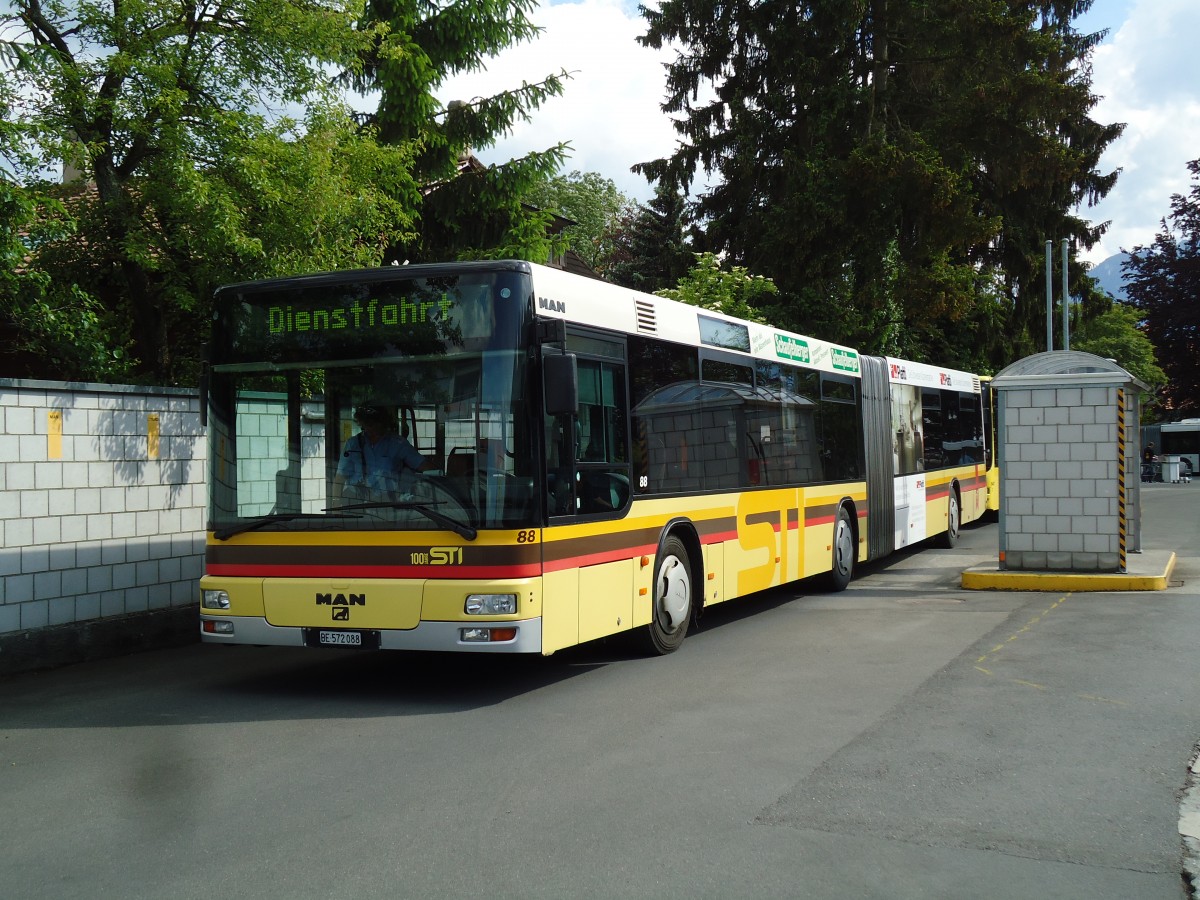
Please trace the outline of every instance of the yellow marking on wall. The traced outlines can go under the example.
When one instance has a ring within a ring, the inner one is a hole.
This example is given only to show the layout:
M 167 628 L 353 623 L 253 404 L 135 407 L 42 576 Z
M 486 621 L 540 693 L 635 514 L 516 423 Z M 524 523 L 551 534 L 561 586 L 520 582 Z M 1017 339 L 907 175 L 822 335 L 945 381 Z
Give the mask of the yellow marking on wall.
M 63 412 L 59 410 L 52 410 L 48 412 L 47 431 L 47 459 L 62 459 Z
M 160 451 L 160 430 L 159 415 L 156 413 L 150 413 L 147 417 L 147 459 L 158 459 Z

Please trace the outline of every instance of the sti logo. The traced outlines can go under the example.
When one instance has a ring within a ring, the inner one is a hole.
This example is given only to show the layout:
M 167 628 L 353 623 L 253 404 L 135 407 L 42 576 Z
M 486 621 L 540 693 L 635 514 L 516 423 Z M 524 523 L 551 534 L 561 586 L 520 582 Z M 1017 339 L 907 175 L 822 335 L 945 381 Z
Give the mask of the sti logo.
M 952 379 L 948 374 L 944 373 L 939 373 L 940 384 L 943 386 L 950 386 L 952 383 Z
M 890 367 L 891 378 L 897 380 L 907 380 L 906 369 L 904 366 L 894 363 Z

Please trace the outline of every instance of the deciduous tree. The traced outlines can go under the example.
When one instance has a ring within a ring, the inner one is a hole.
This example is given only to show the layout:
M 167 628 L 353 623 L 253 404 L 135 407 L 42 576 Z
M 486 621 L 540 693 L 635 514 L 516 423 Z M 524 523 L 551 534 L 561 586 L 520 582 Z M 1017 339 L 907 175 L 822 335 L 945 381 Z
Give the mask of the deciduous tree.
M 655 292 L 660 296 L 739 318 L 765 323 L 761 309 L 766 299 L 778 291 L 771 279 L 758 275 L 752 275 L 743 267 L 734 265 L 728 269 L 723 268 L 720 260 L 709 251 L 695 254 L 695 264 L 674 288 L 665 288 Z
M 1162 392 L 1163 410 L 1168 418 L 1200 416 L 1200 162 L 1199 158 L 1187 164 L 1194 182 L 1187 195 L 1174 195 L 1171 199 L 1171 212 L 1162 222 L 1160 230 L 1152 244 L 1134 248 L 1125 264 L 1127 296 L 1143 318 L 1146 334 L 1155 346 L 1167 382 Z
M 633 205 L 632 201 L 620 191 L 612 180 L 594 172 L 581 172 L 577 170 L 565 176 L 559 175 L 549 179 L 531 191 L 530 201 L 540 209 L 551 212 L 570 220 L 574 223 L 563 230 L 562 235 L 570 249 L 576 253 L 594 270 L 606 276 L 613 257 L 616 237 L 623 217 L 628 215 Z
M 227 0 L 219 5 L 161 0 L 115 3 L 98 0 L 16 0 L 0 18 L 8 42 L 2 61 L 17 103 L 16 120 L 30 146 L 37 147 L 43 172 L 59 159 L 82 172 L 84 179 L 62 201 L 78 225 L 75 236 L 37 248 L 34 264 L 99 300 L 116 346 L 129 334 L 140 378 L 169 383 L 190 381 L 205 329 L 208 299 L 218 282 L 270 273 L 285 263 L 291 271 L 380 260 L 384 249 L 411 231 L 411 204 L 416 195 L 409 145 L 380 149 L 369 132 L 360 132 L 328 85 L 328 68 L 355 65 L 367 37 L 354 27 L 363 12 L 358 0 L 325 0 L 317 5 L 289 0 Z M 313 110 L 301 128 L 278 111 L 284 108 Z M 27 183 L 38 176 L 35 166 L 23 174 Z

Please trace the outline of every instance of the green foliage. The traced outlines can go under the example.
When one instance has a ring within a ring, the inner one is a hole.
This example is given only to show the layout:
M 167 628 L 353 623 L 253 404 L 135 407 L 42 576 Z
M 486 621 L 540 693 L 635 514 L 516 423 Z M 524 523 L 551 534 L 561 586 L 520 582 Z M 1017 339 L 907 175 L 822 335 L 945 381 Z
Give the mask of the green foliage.
M 759 310 L 766 298 L 776 294 L 777 288 L 770 279 L 757 275 L 750 275 L 745 267 L 734 266 L 727 270 L 722 269 L 721 261 L 711 252 L 695 253 L 695 264 L 675 288 L 668 288 L 657 291 L 657 295 L 728 315 L 766 324 L 767 320 Z
M 1112 360 L 1155 391 L 1167 382 L 1167 376 L 1157 363 L 1153 344 L 1139 326 L 1141 315 L 1135 307 L 1122 303 L 1113 303 L 1109 310 L 1082 324 L 1071 337 L 1071 348 Z
M 577 170 L 565 176 L 558 175 L 538 186 L 530 193 L 530 202 L 539 208 L 574 222 L 560 232 L 568 247 L 576 253 L 595 271 L 605 275 L 615 250 L 615 240 L 623 216 L 628 215 L 633 204 L 631 200 L 618 190 L 613 181 L 595 172 L 583 173 Z
M 370 119 L 384 143 L 412 143 L 420 147 L 413 174 L 423 184 L 436 186 L 421 203 L 416 220 L 417 233 L 395 251 L 416 262 L 450 258 L 507 256 L 546 262 L 557 243 L 549 232 L 551 218 L 531 210 L 533 192 L 560 169 L 569 148 L 564 142 L 499 166 L 473 167 L 473 150 L 491 148 L 499 137 L 551 97 L 561 95 L 568 73 L 562 72 L 488 96 L 453 102 L 443 109 L 434 94 L 450 75 L 483 69 L 489 57 L 540 33 L 529 17 L 537 0 L 477 0 L 468 4 L 451 0 L 369 0 L 358 28 L 370 41 L 343 79 L 361 92 L 379 92 L 379 106 Z
M 218 283 L 264 275 L 378 263 L 388 247 L 412 234 L 418 185 L 411 178 L 412 146 L 379 147 L 370 131 L 361 131 L 328 86 L 327 68 L 353 66 L 370 38 L 354 28 L 363 11 L 357 0 L 301 4 L 288 0 L 233 0 L 217 5 L 159 0 L 122 3 L 20 0 L 0 20 L 19 52 L 3 56 L 4 79 L 22 99 L 14 117 L 24 155 L 13 168 L 29 179 L 64 158 L 92 180 L 63 187 L 61 223 L 75 222 L 75 229 L 38 244 L 30 259 L 35 270 L 54 273 L 54 292 L 66 298 L 92 297 L 105 344 L 116 351 L 129 343 L 135 368 L 130 377 L 163 383 L 190 382 L 207 331 L 209 298 Z M 310 110 L 302 126 L 263 110 L 286 105 Z
M 686 207 L 684 195 L 665 183 L 657 185 L 655 195 L 647 205 L 638 205 L 636 210 L 626 214 L 616 228 L 610 260 L 605 269 L 605 276 L 614 283 L 650 293 L 676 285 L 684 277 L 694 260 L 694 250 L 686 235 L 685 214 Z
M 454 179 L 439 184 L 425 196 L 419 209 L 420 231 L 414 240 L 405 243 L 395 252 L 412 261 L 438 261 L 447 259 L 513 258 L 545 263 L 566 245 L 552 230 L 552 214 L 529 205 L 528 198 L 532 189 L 558 169 L 557 157 L 532 153 L 500 165 L 466 169 Z
M 995 367 L 1032 348 L 1043 297 L 1035 276 L 1046 236 L 1092 246 L 1101 230 L 1069 214 L 1077 204 L 1104 197 L 1116 178 L 1096 172 L 1099 155 L 1121 130 L 1093 122 L 1087 55 L 1100 36 L 1078 34 L 1070 23 L 1091 4 L 1085 0 L 805 0 L 796 4 L 727 4 L 711 0 L 666 0 L 656 9 L 645 9 L 648 46 L 679 45 L 681 52 L 669 68 L 665 111 L 675 116 L 682 141 L 671 156 L 639 167 L 654 181 L 686 189 L 702 171 L 711 187 L 697 197 L 693 214 L 706 230 L 708 247 L 776 280 L 790 325 L 873 351 L 895 347 L 918 358 L 939 353 L 946 334 L 966 346 L 982 346 Z M 1081 282 L 1084 268 L 1075 265 L 1071 277 Z
M 1200 296 L 1200 158 L 1187 164 L 1194 183 L 1187 195 L 1173 195 L 1170 211 L 1152 245 L 1135 247 L 1125 265 L 1127 295 L 1141 317 L 1146 334 L 1157 350 L 1166 383 L 1161 396 L 1164 414 L 1170 418 L 1200 416 L 1200 317 L 1197 313 L 1197 301 Z
M 8 376 L 49 375 L 61 380 L 103 380 L 122 377 L 128 368 L 123 346 L 110 346 L 101 323 L 102 311 L 96 302 L 77 285 L 54 278 L 31 262 L 31 248 L 44 241 L 62 239 L 71 233 L 73 225 L 62 206 L 52 198 L 21 187 L 0 176 L 0 357 L 9 360 Z

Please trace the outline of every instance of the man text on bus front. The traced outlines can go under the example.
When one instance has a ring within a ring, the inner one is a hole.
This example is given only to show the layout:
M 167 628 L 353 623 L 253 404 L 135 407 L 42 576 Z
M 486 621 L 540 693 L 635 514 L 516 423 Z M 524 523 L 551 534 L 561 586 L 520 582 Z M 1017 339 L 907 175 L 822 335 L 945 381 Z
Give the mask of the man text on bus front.
M 413 473 L 429 469 L 429 462 L 398 432 L 395 412 L 389 407 L 374 402 L 357 407 L 354 418 L 361 430 L 347 441 L 334 480 L 334 497 L 353 499 L 391 499 L 412 492 Z

